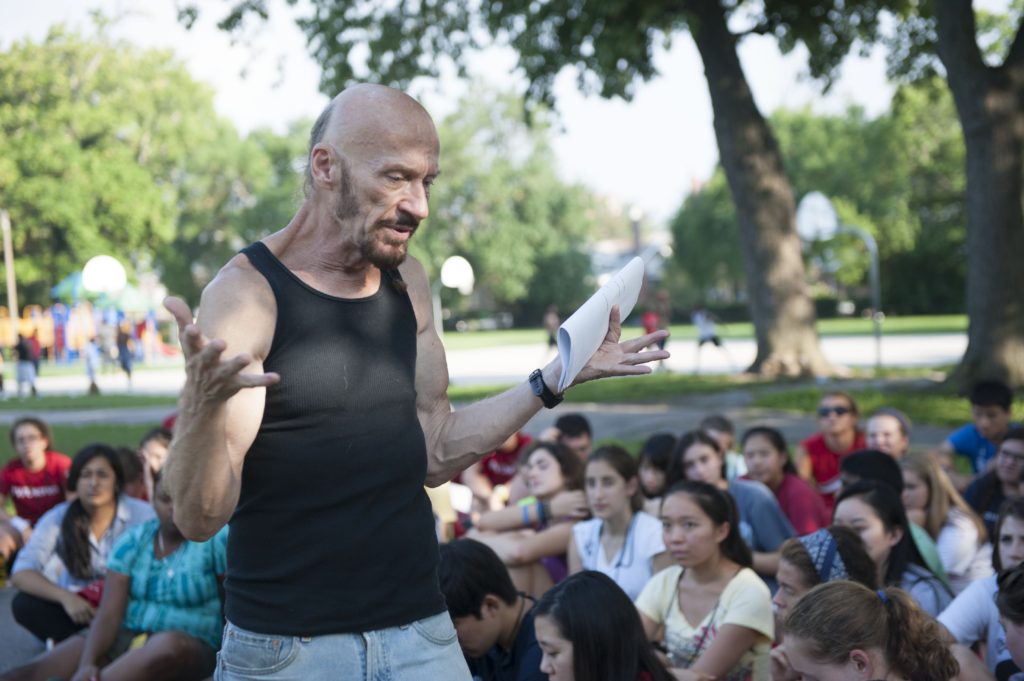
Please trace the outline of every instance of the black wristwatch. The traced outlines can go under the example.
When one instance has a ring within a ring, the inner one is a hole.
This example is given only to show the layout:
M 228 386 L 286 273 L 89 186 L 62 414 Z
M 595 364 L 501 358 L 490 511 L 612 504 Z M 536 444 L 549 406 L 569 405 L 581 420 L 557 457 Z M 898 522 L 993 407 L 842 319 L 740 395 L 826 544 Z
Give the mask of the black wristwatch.
M 557 395 L 550 390 L 544 381 L 542 371 L 538 368 L 529 375 L 529 382 L 534 394 L 540 398 L 544 406 L 549 409 L 555 407 L 563 401 L 564 395 Z

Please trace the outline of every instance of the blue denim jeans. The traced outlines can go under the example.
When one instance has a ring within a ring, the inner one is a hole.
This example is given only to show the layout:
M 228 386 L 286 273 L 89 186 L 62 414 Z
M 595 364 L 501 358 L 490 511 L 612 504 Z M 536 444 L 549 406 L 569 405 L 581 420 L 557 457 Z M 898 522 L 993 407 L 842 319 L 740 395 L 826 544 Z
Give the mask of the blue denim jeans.
M 406 625 L 358 634 L 340 634 L 311 637 L 278 636 L 247 631 L 228 622 L 225 628 L 221 649 L 217 656 L 216 681 L 316 681 L 320 680 L 359 681 L 470 681 L 470 675 L 449 614 L 443 612 Z

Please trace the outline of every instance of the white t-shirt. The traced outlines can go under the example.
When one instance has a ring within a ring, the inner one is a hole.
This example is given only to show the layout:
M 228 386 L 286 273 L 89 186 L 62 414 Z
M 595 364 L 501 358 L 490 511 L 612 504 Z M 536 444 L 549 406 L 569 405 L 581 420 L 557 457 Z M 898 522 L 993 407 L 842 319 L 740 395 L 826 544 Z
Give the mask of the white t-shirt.
M 674 667 L 689 667 L 709 648 L 719 628 L 727 623 L 749 628 L 761 634 L 756 644 L 741 657 L 739 663 L 723 677 L 722 681 L 768 681 L 770 677 L 770 643 L 774 636 L 774 624 L 770 591 L 762 579 L 749 568 L 742 568 L 724 589 L 715 607 L 697 626 L 691 625 L 680 610 L 677 591 L 683 568 L 676 565 L 655 574 L 644 588 L 636 602 L 637 609 L 652 621 L 665 625 L 665 644 Z
M 601 548 L 600 541 L 603 523 L 599 518 L 577 523 L 573 529 L 574 539 L 583 569 L 602 572 L 613 579 L 633 601 L 653 574 L 653 557 L 665 551 L 661 525 L 657 519 L 640 510 L 634 516 L 623 545 L 610 560 Z
M 954 507 L 949 512 L 946 523 L 942 527 L 936 540 L 936 548 L 954 594 L 958 594 L 973 582 L 991 575 L 993 571 L 991 563 L 992 545 L 985 543 L 979 546 L 980 537 L 977 528 L 969 516 L 959 509 Z
M 985 640 L 987 645 L 985 658 L 990 670 L 1000 678 L 1008 678 L 1005 673 L 1001 676 L 996 672 L 997 668 L 1006 663 L 1012 664 L 1011 657 L 1007 649 L 1005 632 L 999 620 L 999 614 L 995 602 L 995 596 L 997 592 L 997 577 L 992 575 L 969 584 L 948 606 L 937 618 L 940 623 L 946 627 L 959 644 L 970 646 L 978 641 Z

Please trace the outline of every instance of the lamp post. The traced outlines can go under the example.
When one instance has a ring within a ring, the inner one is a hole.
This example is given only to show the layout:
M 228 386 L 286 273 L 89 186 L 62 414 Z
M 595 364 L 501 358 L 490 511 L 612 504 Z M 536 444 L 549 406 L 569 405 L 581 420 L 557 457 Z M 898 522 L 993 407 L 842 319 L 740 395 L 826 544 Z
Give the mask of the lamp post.
M 876 372 L 881 369 L 882 362 L 881 349 L 882 322 L 880 281 L 877 242 L 869 232 L 857 226 L 841 224 L 831 201 L 823 193 L 815 191 L 807 193 L 801 200 L 797 209 L 797 230 L 804 241 L 828 241 L 840 233 L 851 233 L 863 240 L 869 254 L 869 278 L 872 295 L 872 316 L 875 347 L 875 362 Z
M 629 213 L 633 242 L 634 255 L 640 255 L 641 247 L 641 241 L 640 228 L 644 213 L 643 209 L 636 205 L 630 208 Z
M 468 295 L 473 292 L 475 278 L 472 266 L 464 257 L 456 255 L 446 259 L 442 266 L 439 279 L 435 281 L 432 290 L 432 298 L 435 326 L 439 337 L 443 335 L 442 312 L 440 294 L 442 286 L 457 289 L 464 295 Z

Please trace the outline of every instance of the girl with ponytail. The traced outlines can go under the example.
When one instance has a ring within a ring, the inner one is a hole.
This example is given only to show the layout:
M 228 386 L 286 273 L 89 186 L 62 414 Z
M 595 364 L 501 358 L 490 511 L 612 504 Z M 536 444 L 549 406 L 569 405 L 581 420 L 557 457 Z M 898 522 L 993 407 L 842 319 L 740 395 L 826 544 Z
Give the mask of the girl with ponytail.
M 11 584 L 19 590 L 12 603 L 12 611 L 16 620 L 40 639 L 53 639 L 59 642 L 90 623 L 98 605 L 107 561 L 115 540 L 128 529 L 155 516 L 150 504 L 121 495 L 125 478 L 117 452 L 106 444 L 92 444 L 80 450 L 73 460 L 68 477 L 68 489 L 75 491 L 76 499 L 56 506 L 41 517 L 29 541 L 18 555 L 12 569 Z
M 813 589 L 791 609 L 785 621 L 784 643 L 787 655 L 795 673 L 819 681 L 948 681 L 958 675 L 959 666 L 943 640 L 940 626 L 901 589 L 890 587 L 875 591 L 855 582 L 837 581 L 819 585 Z

